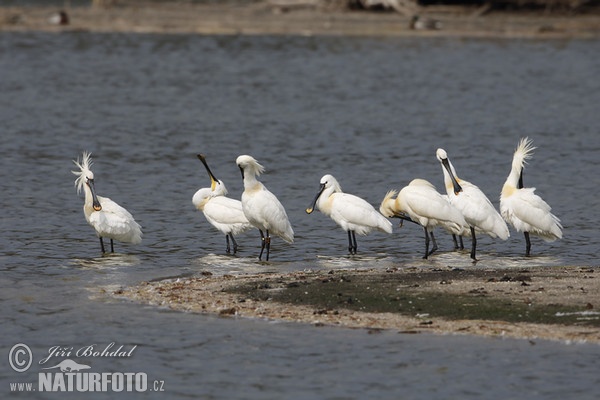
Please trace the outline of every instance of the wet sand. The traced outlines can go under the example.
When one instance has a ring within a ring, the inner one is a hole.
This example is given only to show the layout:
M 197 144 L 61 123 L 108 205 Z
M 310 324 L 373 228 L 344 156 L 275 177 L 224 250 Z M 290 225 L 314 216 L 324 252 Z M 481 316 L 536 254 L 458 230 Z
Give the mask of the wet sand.
M 406 267 L 384 270 L 344 270 L 218 277 L 206 272 L 205 276 L 145 283 L 115 291 L 110 295 L 120 298 L 186 312 L 215 314 L 227 317 L 243 317 L 355 328 L 365 328 L 370 330 L 391 329 L 407 333 L 468 334 L 487 336 L 600 343 L 600 281 L 598 267 L 542 267 L 513 270 L 472 267 L 472 269 Z
M 0 31 L 45 31 L 49 32 L 72 31 L 107 32 L 219 34 L 237 35 L 244 34 L 330 35 L 379 36 L 410 36 L 506 38 L 596 38 L 600 36 L 600 16 L 596 14 L 580 14 L 564 15 L 539 12 L 489 12 L 475 8 L 433 6 L 419 9 L 420 15 L 441 21 L 441 30 L 410 30 L 410 16 L 392 12 L 372 12 L 320 7 L 277 7 L 268 2 L 244 4 L 164 4 L 136 2 L 107 8 L 91 7 L 71 7 L 66 10 L 69 16 L 69 24 L 64 26 L 54 25 L 49 22 L 49 17 L 58 10 L 54 7 L 0 7 Z

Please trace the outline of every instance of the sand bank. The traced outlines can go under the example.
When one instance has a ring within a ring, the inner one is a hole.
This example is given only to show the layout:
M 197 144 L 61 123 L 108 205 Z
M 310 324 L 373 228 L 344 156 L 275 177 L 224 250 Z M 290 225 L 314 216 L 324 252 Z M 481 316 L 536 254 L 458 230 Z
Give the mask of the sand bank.
M 600 278 L 596 267 L 544 267 L 515 270 L 479 268 L 468 269 L 407 267 L 387 270 L 340 270 L 324 272 L 299 272 L 284 274 L 264 274 L 241 276 L 214 276 L 209 273 L 204 276 L 154 282 L 145 282 L 137 286 L 118 290 L 110 294 L 119 298 L 187 312 L 214 314 L 229 317 L 243 317 L 308 323 L 318 326 L 327 325 L 351 328 L 390 329 L 408 333 L 469 334 L 488 336 L 534 339 L 543 339 L 600 343 Z

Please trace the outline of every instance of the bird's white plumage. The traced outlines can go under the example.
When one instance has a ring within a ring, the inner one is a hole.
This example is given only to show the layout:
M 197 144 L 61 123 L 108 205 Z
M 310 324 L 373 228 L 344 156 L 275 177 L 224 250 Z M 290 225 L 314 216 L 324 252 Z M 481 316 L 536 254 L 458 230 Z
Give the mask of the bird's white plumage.
M 127 243 L 138 244 L 142 242 L 142 237 L 141 226 L 136 222 L 131 214 L 124 208 L 109 198 L 98 196 L 97 197 L 102 207 L 101 211 L 84 212 L 88 223 L 95 229 L 98 236 L 112 239 Z
M 365 235 L 375 229 L 388 233 L 392 233 L 392 224 L 369 203 L 363 199 L 354 195 L 343 192 L 337 180 L 331 175 L 327 174 L 321 178 L 320 183 L 322 187 L 315 204 L 320 211 L 332 219 L 345 231 L 352 231 L 361 235 Z
M 241 198 L 242 208 L 244 213 L 250 224 L 259 229 L 267 231 L 271 234 L 277 235 L 287 242 L 292 243 L 294 239 L 294 233 L 286 212 L 283 206 L 275 195 L 268 190 L 256 177 L 264 172 L 264 167 L 257 162 L 254 158 L 248 155 L 241 155 L 236 159 L 236 163 L 243 172 L 244 188 Z
M 475 228 L 476 232 L 482 232 L 494 238 L 499 238 L 505 241 L 510 235 L 506 223 L 487 197 L 477 186 L 467 181 L 460 179 L 456 174 L 454 167 L 448 158 L 447 153 L 442 149 L 438 149 L 436 155 L 442 166 L 444 177 L 444 181 L 450 203 L 460 211 L 468 224 Z M 455 182 L 461 187 L 459 191 L 455 186 Z
M 562 238 L 562 226 L 559 219 L 551 213 L 551 207 L 539 196 L 535 194 L 535 188 L 519 188 L 518 185 L 525 163 L 531 156 L 534 149 L 532 141 L 527 138 L 522 138 L 517 148 L 514 153 L 510 172 L 503 186 L 500 198 L 500 208 L 503 218 L 515 228 L 519 232 L 528 232 L 540 237 L 546 241 L 553 241 Z
M 223 195 L 217 195 L 209 188 L 202 188 L 195 193 L 192 200 L 195 207 L 203 213 L 208 222 L 218 230 L 224 234 L 230 234 L 237 235 L 253 227 L 245 216 L 243 211 L 241 201 L 226 197 Z
M 468 225 L 461 212 L 443 197 L 435 188 L 431 183 L 423 179 L 414 179 L 398 193 L 393 190 L 387 193 L 380 207 L 380 212 L 387 217 L 392 217 L 400 215 L 403 213 L 407 214 L 413 221 L 417 222 L 431 232 L 436 226 L 440 226 L 449 232 L 458 235 L 465 235 L 469 229 Z
M 205 160 L 204 155 L 199 154 L 198 157 L 203 163 L 211 181 L 211 187 L 207 188 L 201 188 L 193 195 L 192 202 L 197 209 L 202 212 L 209 223 L 222 233 L 226 235 L 236 235 L 245 231 L 252 227 L 245 215 L 240 201 L 226 197 L 228 191 L 223 181 L 216 178 L 213 174 Z
M 83 151 L 82 160 L 73 161 L 79 169 L 71 172 L 76 176 L 75 185 L 79 194 L 83 189 L 85 197 L 83 210 L 87 222 L 93 227 L 100 238 L 107 238 L 129 243 L 136 244 L 141 243 L 142 237 L 141 226 L 136 222 L 131 214 L 125 209 L 107 197 L 96 196 L 94 185 L 94 175 L 90 168 L 92 165 L 91 154 Z
M 82 159 L 73 160 L 73 163 L 80 169 L 77 171 L 70 171 L 77 176 L 75 183 L 76 190 L 79 195 L 84 188 L 86 181 L 94 179 L 94 175 L 91 169 L 93 162 L 91 158 L 91 153 L 84 151 L 82 155 Z

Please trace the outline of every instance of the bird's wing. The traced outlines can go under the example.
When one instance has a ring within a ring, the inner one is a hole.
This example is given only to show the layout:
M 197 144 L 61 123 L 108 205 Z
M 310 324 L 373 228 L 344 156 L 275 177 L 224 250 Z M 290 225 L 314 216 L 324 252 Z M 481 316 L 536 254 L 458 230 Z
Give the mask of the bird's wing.
M 499 237 L 505 241 L 510 236 L 508 228 L 505 222 L 491 202 L 483 192 L 476 186 L 467 182 L 461 183 L 463 190 L 455 198 L 451 197 L 451 203 L 459 209 L 467 222 L 479 230 L 493 237 Z M 462 202 L 457 198 L 463 195 Z
M 237 200 L 221 196 L 211 199 L 204 207 L 204 213 L 207 219 L 209 219 L 221 224 L 250 224 L 243 212 L 241 202 Z
M 370 230 L 375 228 L 383 230 L 387 232 L 391 232 L 391 223 L 385 217 L 375 210 L 373 206 L 365 200 L 352 194 L 344 193 L 335 193 L 332 204 L 331 214 L 331 218 L 342 226 L 343 229 L 351 229 L 362 235 L 367 234 Z
M 510 220 L 517 230 L 531 232 L 541 236 L 548 235 L 552 237 L 558 238 L 562 237 L 560 220 L 551 213 L 551 207 L 539 196 L 534 193 L 535 188 L 525 188 L 516 191 L 513 195 L 504 200 L 504 207 L 513 218 Z M 518 219 L 516 222 L 514 218 Z
M 436 191 L 434 187 L 420 186 L 408 186 L 402 190 L 402 201 L 412 219 L 417 221 L 423 226 L 427 226 L 432 227 L 440 225 L 454 234 L 462 234 L 468 227 L 460 211 L 455 207 L 451 205 L 449 201 Z
M 131 213 L 121 206 L 109 198 L 98 196 L 98 199 L 102 207 L 102 210 L 107 213 L 112 214 L 133 220 L 134 219 Z
M 447 200 L 446 200 L 434 190 L 426 190 L 422 187 L 417 190 L 408 190 L 404 192 L 404 198 L 409 209 L 410 207 L 409 214 L 413 213 L 414 215 L 439 220 L 443 220 L 448 218 L 447 216 L 453 208 Z
M 96 230 L 100 236 L 105 237 L 112 238 L 123 241 L 137 243 L 141 242 L 141 227 L 134 219 L 132 215 L 127 210 L 108 198 L 97 196 L 103 209 L 99 212 L 93 212 L 90 216 L 90 223 Z
M 294 233 L 290 223 L 285 209 L 276 196 L 265 188 L 254 195 L 247 197 L 245 209 L 252 210 L 253 219 L 257 221 L 272 233 L 277 235 L 289 242 L 293 242 Z M 250 220 L 249 213 L 245 213 Z

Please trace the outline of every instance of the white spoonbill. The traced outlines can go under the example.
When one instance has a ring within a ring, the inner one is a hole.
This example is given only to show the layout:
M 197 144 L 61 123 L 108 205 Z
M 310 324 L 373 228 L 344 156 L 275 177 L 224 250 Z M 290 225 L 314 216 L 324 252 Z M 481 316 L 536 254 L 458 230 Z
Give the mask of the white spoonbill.
M 252 228 L 242 209 L 241 201 L 226 197 L 228 193 L 224 182 L 216 178 L 210 169 L 203 154 L 198 154 L 197 156 L 205 167 L 211 181 L 211 188 L 200 188 L 192 197 L 192 202 L 199 211 L 202 211 L 207 221 L 219 231 L 225 235 L 226 239 L 226 252 L 231 253 L 230 238 L 233 245 L 233 253 L 237 253 L 238 245 L 234 236 Z
M 441 226 L 452 234 L 462 235 L 469 227 L 460 211 L 446 200 L 435 188 L 431 183 L 423 179 L 414 179 L 398 193 L 394 190 L 389 191 L 381 203 L 380 212 L 387 217 L 398 217 L 404 219 L 408 216 L 410 220 L 419 224 L 424 228 L 425 238 L 425 252 L 423 258 L 427 259 L 438 247 L 432 230 L 437 226 Z M 431 252 L 429 249 L 430 235 L 433 242 Z
M 95 230 L 100 240 L 102 253 L 106 253 L 104 245 L 103 238 L 110 238 L 111 252 L 114 252 L 113 239 L 123 242 L 135 244 L 141 243 L 142 237 L 141 226 L 136 222 L 131 214 L 125 209 L 110 199 L 105 197 L 97 196 L 94 184 L 94 175 L 90 168 L 92 164 L 91 154 L 84 151 L 82 157 L 82 161 L 72 161 L 79 167 L 79 171 L 71 171 L 77 177 L 75 184 L 78 194 L 84 189 L 85 197 L 83 211 L 87 221 Z
M 550 242 L 562 238 L 562 227 L 559 219 L 551 213 L 551 207 L 539 196 L 534 193 L 535 188 L 523 188 L 523 171 L 526 160 L 530 158 L 535 147 L 531 146 L 533 142 L 526 137 L 521 139 L 514 153 L 511 170 L 503 186 L 500 198 L 500 208 L 503 218 L 508 222 L 519 232 L 524 232 L 526 243 L 526 256 L 530 255 L 531 244 L 530 239 L 530 233 L 540 237 L 544 240 Z
M 485 233 L 494 238 L 498 237 L 506 241 L 510 235 L 507 225 L 485 194 L 475 185 L 458 177 L 454 168 L 447 155 L 446 151 L 440 148 L 436 152 L 437 159 L 440 161 L 444 175 L 444 180 L 448 196 L 450 203 L 460 210 L 470 227 L 472 242 L 470 257 L 476 262 L 476 231 Z
M 312 213 L 316 205 L 321 212 L 332 219 L 344 230 L 348 233 L 349 250 L 350 254 L 357 254 L 356 232 L 360 235 L 365 235 L 375 229 L 392 234 L 392 224 L 370 204 L 365 200 L 354 195 L 342 192 L 341 187 L 336 179 L 331 175 L 327 174 L 322 177 L 320 181 L 320 187 L 310 207 L 306 209 L 306 213 Z
M 269 260 L 271 238 L 270 233 L 274 234 L 280 237 L 288 243 L 293 243 L 294 233 L 284 208 L 275 195 L 268 190 L 256 177 L 264 172 L 264 167 L 260 164 L 252 156 L 246 155 L 241 155 L 236 159 L 236 163 L 240 169 L 244 184 L 244 191 L 241 198 L 242 208 L 244 213 L 250 224 L 259 229 L 261 237 L 261 249 L 259 257 L 261 261 L 263 252 L 266 247 L 266 260 Z

